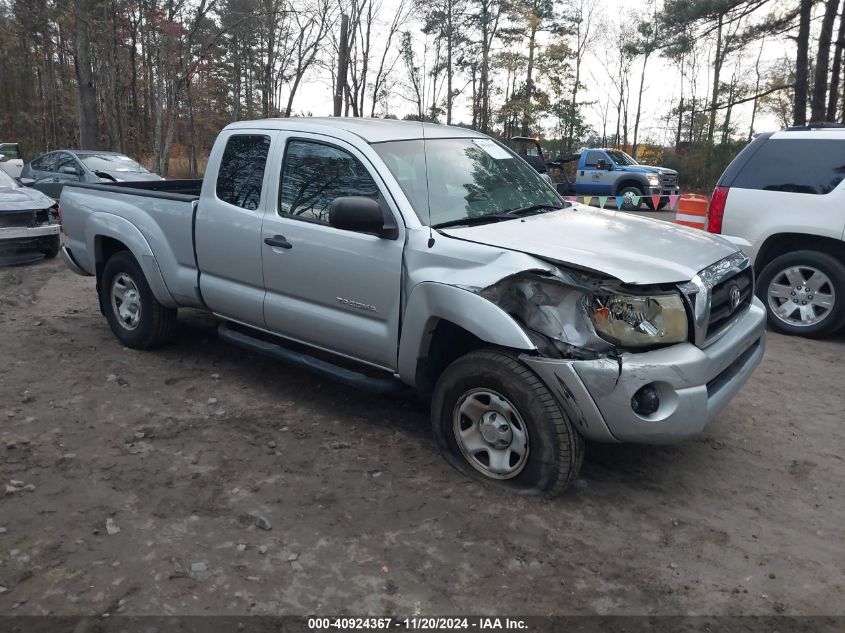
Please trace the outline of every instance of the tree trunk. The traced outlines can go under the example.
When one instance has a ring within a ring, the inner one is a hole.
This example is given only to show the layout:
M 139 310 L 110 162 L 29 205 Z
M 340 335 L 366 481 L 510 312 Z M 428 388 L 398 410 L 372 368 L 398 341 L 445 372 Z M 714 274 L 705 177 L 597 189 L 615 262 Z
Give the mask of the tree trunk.
M 341 21 L 341 29 L 338 56 L 338 70 L 334 98 L 334 109 L 333 113 L 335 117 L 341 116 L 344 100 L 344 95 L 346 87 L 346 82 L 348 62 L 348 39 L 349 19 L 347 15 L 343 13 Z
M 645 52 L 639 89 L 633 136 L 632 149 L 632 156 L 636 161 L 638 152 L 638 135 L 641 116 L 641 110 L 642 98 L 644 87 L 644 79 L 646 72 L 646 66 L 651 52 Z
M 91 18 L 88 0 L 75 0 L 76 20 L 74 44 L 74 60 L 79 92 L 79 119 L 80 123 L 79 138 L 80 149 L 98 149 L 98 129 L 96 96 L 91 51 L 90 22 Z
M 453 97 L 453 76 L 454 72 L 452 62 L 453 42 L 453 0 L 446 0 L 447 22 L 447 34 L 446 38 L 447 52 L 447 66 L 446 70 L 447 76 L 446 120 L 446 125 L 451 125 L 452 119 Z
M 795 79 L 793 121 L 794 126 L 802 126 L 806 124 L 806 107 L 808 95 L 808 70 L 810 26 L 812 11 L 814 0 L 801 0 L 798 35 L 796 45 L 797 45 Z
M 531 118 L 531 104 L 534 92 L 533 75 L 533 71 L 536 43 L 537 23 L 536 16 L 532 15 L 535 20 L 532 24 L 529 39 L 526 84 L 526 103 L 523 112 L 521 133 L 527 136 L 529 133 L 529 125 Z
M 826 114 L 829 61 L 833 27 L 836 16 L 839 0 L 826 0 L 823 20 L 819 36 L 811 103 L 811 121 L 823 121 Z
M 839 94 L 839 89 L 843 64 L 845 64 L 845 0 L 843 0 L 840 17 L 838 33 L 834 51 L 834 56 L 829 90 L 826 120 L 832 122 L 836 120 L 836 111 Z
M 720 86 L 720 73 L 724 55 L 722 48 L 722 37 L 723 17 L 725 16 L 720 15 L 718 21 L 716 49 L 714 63 L 714 72 L 712 94 L 710 105 L 710 115 L 708 127 L 707 143 L 712 145 L 714 136 L 716 123 L 716 116 Z

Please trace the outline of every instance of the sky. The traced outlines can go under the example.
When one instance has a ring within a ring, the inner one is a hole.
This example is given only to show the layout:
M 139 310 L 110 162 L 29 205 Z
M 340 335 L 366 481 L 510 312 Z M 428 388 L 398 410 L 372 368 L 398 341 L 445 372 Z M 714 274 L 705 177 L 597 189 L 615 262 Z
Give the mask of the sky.
M 600 10 L 603 15 L 597 20 L 598 36 L 584 62 L 582 73 L 583 88 L 579 95 L 579 103 L 604 102 L 614 88 L 607 74 L 604 49 L 615 45 L 612 22 L 618 16 L 625 16 L 635 12 L 644 12 L 648 6 L 646 0 L 602 0 Z M 677 102 L 681 89 L 681 77 L 677 68 L 661 57 L 653 55 L 649 60 L 646 75 L 642 109 L 641 140 L 657 143 L 669 143 L 673 138 L 673 131 L 667 128 L 664 118 L 670 107 Z M 299 113 L 325 116 L 332 114 L 332 97 L 331 78 L 326 70 L 314 71 L 295 101 L 295 111 Z M 759 45 L 752 45 L 741 59 L 732 58 L 723 70 L 723 80 L 735 72 L 753 82 L 758 53 L 761 49 Z M 771 39 L 762 42 L 761 66 L 765 68 L 784 56 L 794 57 L 794 46 L 784 38 L 780 40 Z M 697 96 L 709 94 L 712 78 L 709 60 L 710 51 L 706 50 L 697 82 Z M 752 102 L 734 107 L 732 118 L 746 133 L 751 118 Z M 757 113 L 755 124 L 755 132 L 769 131 L 781 128 L 774 116 Z M 400 117 L 414 111 L 412 104 L 397 94 L 391 99 L 390 112 Z M 454 120 L 468 122 L 471 118 L 468 94 L 457 99 Z M 583 111 L 589 124 L 600 134 L 602 123 L 598 105 L 584 106 Z M 642 65 L 639 60 L 632 66 L 630 84 L 634 92 L 639 86 Z M 416 25 L 411 25 L 410 30 L 413 36 L 416 50 L 422 51 L 425 37 Z M 385 0 L 380 14 L 388 21 L 391 17 L 395 0 Z M 629 125 L 632 130 L 636 98 L 635 92 L 629 104 Z M 615 110 L 609 117 L 608 133 L 615 131 Z M 397 78 L 404 79 L 404 68 L 399 62 L 395 71 Z M 689 84 L 684 92 L 689 98 Z

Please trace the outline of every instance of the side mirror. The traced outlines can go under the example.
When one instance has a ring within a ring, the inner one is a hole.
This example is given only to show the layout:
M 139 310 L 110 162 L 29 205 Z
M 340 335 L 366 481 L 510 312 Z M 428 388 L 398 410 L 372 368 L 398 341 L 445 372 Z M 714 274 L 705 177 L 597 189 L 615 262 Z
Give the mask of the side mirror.
M 25 177 L 23 177 L 19 179 L 19 181 L 23 186 L 30 187 L 34 185 L 36 181 L 34 180 L 36 179 Z
M 5 162 L 7 159 L 5 155 L 4 154 L 0 154 L 0 162 Z
M 596 162 L 596 169 L 599 170 L 606 170 L 607 168 L 607 164 L 605 160 L 603 159 L 598 159 Z
M 62 174 L 69 175 L 78 176 L 78 170 L 74 167 L 70 165 L 65 165 L 59 168 L 59 173 Z
M 377 201 L 370 198 L 357 196 L 335 198 L 332 202 L 329 209 L 329 225 L 335 228 L 357 232 L 373 234 L 383 238 L 394 239 L 398 238 L 398 229 L 393 221 L 392 217 L 388 218 Z

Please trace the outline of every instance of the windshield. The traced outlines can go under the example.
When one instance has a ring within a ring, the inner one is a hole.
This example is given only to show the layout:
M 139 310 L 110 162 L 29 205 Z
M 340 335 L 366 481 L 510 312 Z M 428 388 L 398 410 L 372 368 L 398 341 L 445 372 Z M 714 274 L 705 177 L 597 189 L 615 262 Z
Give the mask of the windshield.
M 77 153 L 78 158 L 92 171 L 123 172 L 150 173 L 138 163 L 127 156 L 116 154 L 89 154 Z
M 21 156 L 19 146 L 16 144 L 0 144 L 0 154 L 4 155 L 6 159 L 21 159 Z
M 404 191 L 421 222 L 428 226 L 430 209 L 432 226 L 468 218 L 477 218 L 532 207 L 563 206 L 563 202 L 535 170 L 512 153 L 488 138 L 462 139 L 438 139 L 424 140 L 391 141 L 373 145 Z
M 637 161 L 630 156 L 624 152 L 616 150 L 608 150 L 607 153 L 615 164 L 623 166 L 630 165 L 638 165 Z
M 18 185 L 14 179 L 4 171 L 0 168 L 0 188 L 18 188 Z

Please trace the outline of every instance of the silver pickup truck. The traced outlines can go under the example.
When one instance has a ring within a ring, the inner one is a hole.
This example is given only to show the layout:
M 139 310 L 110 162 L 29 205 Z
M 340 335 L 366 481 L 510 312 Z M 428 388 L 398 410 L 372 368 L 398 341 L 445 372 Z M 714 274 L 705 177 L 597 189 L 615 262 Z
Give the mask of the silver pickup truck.
M 206 309 L 221 318 L 220 335 L 226 340 L 380 393 L 409 386 L 430 394 L 433 434 L 446 459 L 464 473 L 513 489 L 550 495 L 562 492 L 577 477 L 587 438 L 604 442 L 673 442 L 699 433 L 739 390 L 763 357 L 765 311 L 754 295 L 754 277 L 748 259 L 724 238 L 662 222 L 566 203 L 528 164 L 498 142 L 470 130 L 409 122 L 357 119 L 284 119 L 232 123 L 221 132 L 210 155 L 205 181 L 67 185 L 60 200 L 68 239 L 62 257 L 79 274 L 96 276 L 100 307 L 116 337 L 128 347 L 144 349 L 164 343 L 174 332 L 178 307 Z

